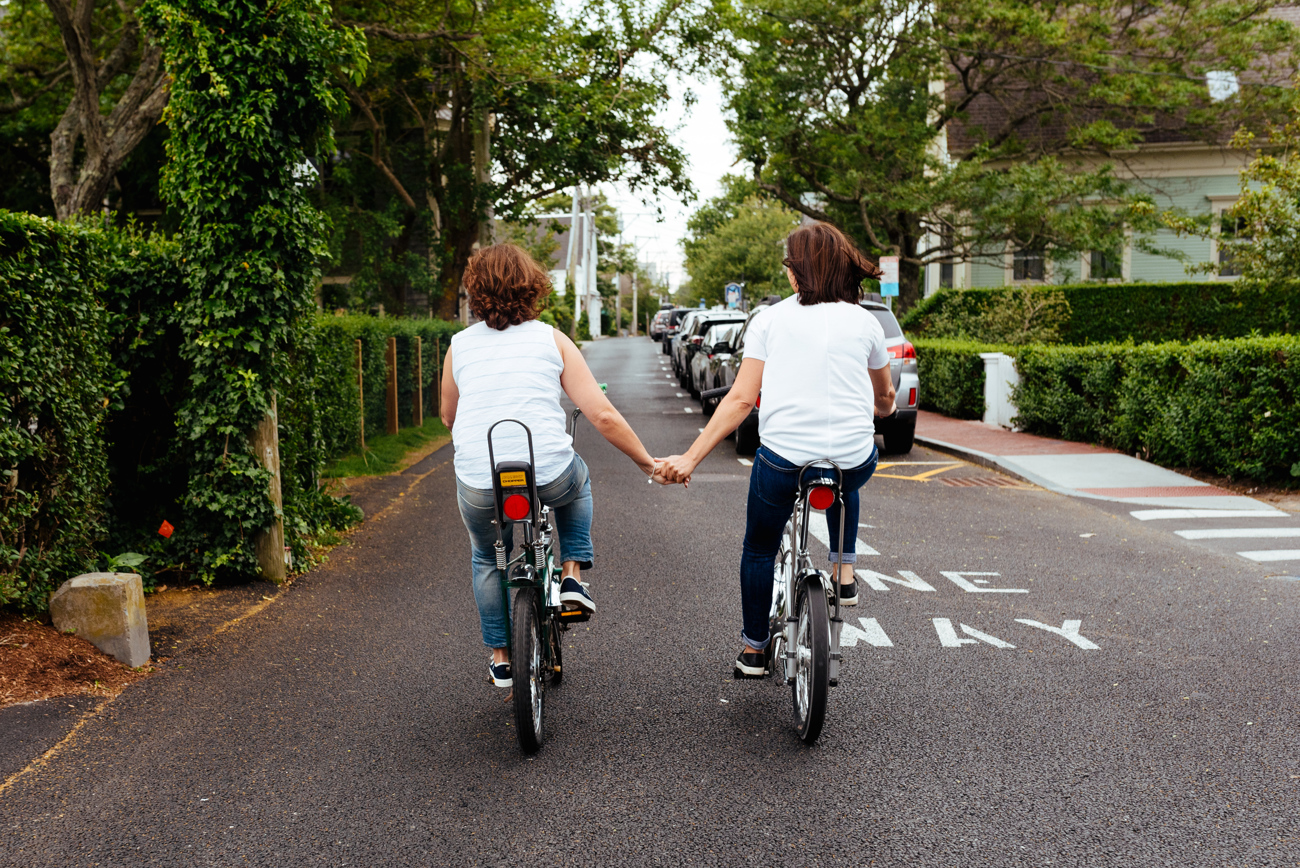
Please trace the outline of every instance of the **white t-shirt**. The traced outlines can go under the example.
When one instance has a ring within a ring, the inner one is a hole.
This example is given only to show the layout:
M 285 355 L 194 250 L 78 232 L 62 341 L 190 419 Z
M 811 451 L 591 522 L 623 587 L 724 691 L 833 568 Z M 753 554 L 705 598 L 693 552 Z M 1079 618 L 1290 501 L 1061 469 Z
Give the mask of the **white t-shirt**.
M 868 370 L 888 367 L 889 360 L 883 328 L 872 314 L 860 306 L 846 302 L 801 305 L 795 295 L 753 316 L 744 338 L 744 358 L 764 361 L 759 412 L 759 434 L 763 446 L 796 465 L 827 458 L 846 468 L 857 467 L 870 457 L 874 443 L 874 391 Z

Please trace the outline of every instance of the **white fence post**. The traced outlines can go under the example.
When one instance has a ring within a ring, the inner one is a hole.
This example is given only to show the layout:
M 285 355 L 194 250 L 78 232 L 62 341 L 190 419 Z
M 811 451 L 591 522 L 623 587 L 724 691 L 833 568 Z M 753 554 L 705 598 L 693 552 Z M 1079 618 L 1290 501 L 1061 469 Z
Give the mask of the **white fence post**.
M 1019 375 L 1013 358 L 1003 353 L 980 353 L 985 366 L 985 383 L 984 388 L 985 402 L 984 423 L 1012 429 L 1012 420 L 1016 413 L 1016 408 L 1011 400 L 1012 388 L 1019 384 Z

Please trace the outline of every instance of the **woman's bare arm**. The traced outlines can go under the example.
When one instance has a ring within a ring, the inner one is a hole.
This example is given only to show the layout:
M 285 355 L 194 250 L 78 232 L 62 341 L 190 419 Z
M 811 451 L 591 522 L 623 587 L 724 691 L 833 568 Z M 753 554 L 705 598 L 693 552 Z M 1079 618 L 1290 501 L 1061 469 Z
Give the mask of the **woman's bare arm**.
M 655 470 L 655 461 L 626 421 L 608 399 L 597 383 L 580 351 L 569 337 L 555 329 L 555 340 L 564 364 L 561 380 L 562 388 L 603 437 L 630 458 L 649 476 Z
M 440 386 L 440 419 L 450 432 L 454 424 L 459 398 L 459 391 L 452 374 L 452 351 L 450 346 L 445 357 Z
M 746 358 L 742 362 L 734 383 L 715 411 L 708 424 L 685 454 L 669 457 L 661 471 L 668 481 L 687 483 L 696 466 L 729 434 L 739 426 L 748 416 L 756 402 L 761 388 L 764 361 Z

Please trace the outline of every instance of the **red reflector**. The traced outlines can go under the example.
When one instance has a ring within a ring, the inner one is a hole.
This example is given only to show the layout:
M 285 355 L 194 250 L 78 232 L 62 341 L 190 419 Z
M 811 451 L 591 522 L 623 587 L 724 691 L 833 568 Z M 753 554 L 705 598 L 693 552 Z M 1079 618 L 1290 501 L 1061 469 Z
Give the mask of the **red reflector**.
M 761 392 L 760 395 L 756 397 L 755 406 L 756 409 L 760 407 L 761 405 Z
M 914 345 L 907 341 L 906 340 L 902 346 L 902 359 L 916 359 L 916 353 Z
M 909 391 L 909 395 L 908 406 L 915 406 L 917 401 L 917 389 L 912 387 Z
M 508 519 L 516 521 L 524 519 L 529 515 L 531 506 L 529 498 L 519 494 L 514 494 L 506 498 L 503 505 L 503 511 Z
M 809 502 L 812 508 L 819 510 L 827 510 L 834 502 L 834 492 L 830 487 L 824 486 L 817 486 L 812 488 L 809 494 Z

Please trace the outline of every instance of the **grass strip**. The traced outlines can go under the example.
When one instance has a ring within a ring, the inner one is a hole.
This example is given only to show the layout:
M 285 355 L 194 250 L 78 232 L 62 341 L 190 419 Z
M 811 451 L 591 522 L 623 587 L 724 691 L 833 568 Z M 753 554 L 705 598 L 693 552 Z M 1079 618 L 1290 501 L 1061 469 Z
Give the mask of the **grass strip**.
M 399 429 L 398 434 L 367 437 L 367 447 L 363 455 L 360 451 L 351 452 L 328 464 L 322 475 L 327 478 L 351 477 L 383 475 L 401 470 L 405 466 L 404 460 L 409 453 L 421 450 L 439 439 L 449 437 L 450 433 L 437 417 L 429 417 L 422 427 L 410 427 Z

